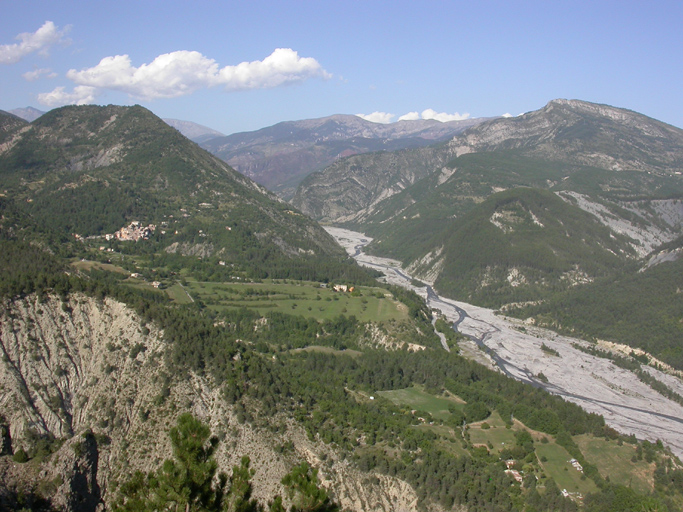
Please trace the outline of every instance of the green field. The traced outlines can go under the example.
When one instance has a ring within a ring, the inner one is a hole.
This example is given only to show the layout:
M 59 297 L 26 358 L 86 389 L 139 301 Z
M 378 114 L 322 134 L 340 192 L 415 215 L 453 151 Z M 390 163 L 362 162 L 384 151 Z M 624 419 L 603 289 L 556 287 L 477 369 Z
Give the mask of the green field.
M 470 439 L 473 445 L 488 445 L 489 441 L 493 446 L 493 451 L 498 452 L 515 444 L 514 434 L 520 424 L 517 421 L 512 428 L 508 429 L 498 413 L 494 411 L 491 416 L 482 422 L 474 423 L 469 426 L 469 431 Z M 485 423 L 489 425 L 490 429 L 482 429 L 481 426 Z
M 619 446 L 616 441 L 597 438 L 587 435 L 575 436 L 575 441 L 588 461 L 597 466 L 600 473 L 604 476 L 608 475 L 613 483 L 621 484 L 641 492 L 647 493 L 652 491 L 654 483 L 653 479 L 654 465 L 642 460 L 635 462 L 630 461 L 636 452 L 635 446 L 627 444 Z
M 72 261 L 72 265 L 79 270 L 88 271 L 95 269 L 104 271 L 113 272 L 129 276 L 130 272 L 119 266 L 108 263 L 104 263 L 96 261 L 86 260 L 78 260 L 73 262 Z
M 221 311 L 232 308 L 248 308 L 257 311 L 262 315 L 274 311 L 282 313 L 299 315 L 320 320 L 332 319 L 341 315 L 354 316 L 362 322 L 375 321 L 401 320 L 407 318 L 407 307 L 390 297 L 384 295 L 388 293 L 385 289 L 370 287 L 359 287 L 354 294 L 346 292 L 336 292 L 329 288 L 323 288 L 319 283 L 292 281 L 269 281 L 261 283 L 231 283 L 199 282 L 188 279 L 185 287 L 190 294 L 214 310 Z
M 430 413 L 433 418 L 445 420 L 450 417 L 449 406 L 461 406 L 463 402 L 460 402 L 455 399 L 435 396 L 428 393 L 418 387 L 405 388 L 407 389 L 384 391 L 379 391 L 377 394 L 386 398 L 393 402 L 394 404 L 416 410 L 424 411 Z
M 562 447 L 553 442 L 545 444 L 535 442 L 536 454 L 546 475 L 553 478 L 560 489 L 565 489 L 569 492 L 579 492 L 584 495 L 589 492 L 597 492 L 597 487 L 593 481 L 585 476 L 582 480 L 583 473 L 574 468 L 569 461 L 573 457 Z
M 192 300 L 190 296 L 186 290 L 180 283 L 176 282 L 165 290 L 170 299 L 174 302 L 180 304 L 188 304 L 192 302 Z

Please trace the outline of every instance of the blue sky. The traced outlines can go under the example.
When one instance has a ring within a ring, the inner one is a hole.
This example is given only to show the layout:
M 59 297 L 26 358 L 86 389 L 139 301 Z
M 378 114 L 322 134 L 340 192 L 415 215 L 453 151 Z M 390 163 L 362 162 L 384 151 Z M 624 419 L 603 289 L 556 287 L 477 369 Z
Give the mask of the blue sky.
M 371 120 L 386 121 L 423 117 L 449 119 L 516 114 L 540 108 L 554 98 L 574 98 L 631 109 L 683 128 L 683 1 L 543 1 L 419 1 L 250 1 L 43 1 L 0 0 L 0 110 L 30 106 L 45 110 L 68 103 L 141 104 L 162 117 L 194 121 L 227 134 L 257 129 L 282 121 L 320 117 L 340 113 L 369 115 Z

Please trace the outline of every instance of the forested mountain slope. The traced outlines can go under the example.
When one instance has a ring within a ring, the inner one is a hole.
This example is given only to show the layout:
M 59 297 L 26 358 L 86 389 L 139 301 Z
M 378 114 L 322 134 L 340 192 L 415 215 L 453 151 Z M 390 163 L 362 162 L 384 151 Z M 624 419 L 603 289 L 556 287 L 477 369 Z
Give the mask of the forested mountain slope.
M 4 111 L 0 111 L 0 143 L 4 143 L 11 133 L 28 124 L 27 122 L 15 115 Z
M 477 200 L 502 189 L 520 185 L 574 190 L 628 198 L 643 196 L 669 197 L 681 191 L 679 175 L 683 168 L 683 130 L 627 110 L 575 100 L 554 100 L 542 109 L 513 118 L 494 119 L 468 129 L 448 142 L 423 149 L 379 156 L 361 155 L 344 160 L 304 181 L 292 203 L 313 217 L 328 222 L 370 225 L 386 219 L 390 212 L 375 214 L 390 197 L 430 174 L 430 184 L 416 188 L 421 194 L 434 193 L 445 183 L 459 183 L 460 201 Z M 457 158 L 469 154 L 487 155 L 476 161 Z M 421 198 L 408 196 L 402 203 L 403 209 Z M 391 178 L 375 187 L 376 181 L 387 175 Z M 346 196 L 352 200 L 348 207 L 343 206 Z M 354 202 L 355 197 L 363 197 L 362 201 Z M 405 174 L 406 180 L 394 178 Z
M 277 268 L 283 259 L 298 261 L 301 266 L 317 267 L 312 262 L 328 255 L 343 261 L 345 254 L 324 230 L 218 159 L 188 140 L 143 107 L 83 106 L 52 110 L 29 125 L 10 119 L 2 124 L 8 127 L 0 153 L 0 175 L 4 200 L 31 217 L 35 225 L 53 232 L 83 238 L 110 235 L 136 220 L 141 226 L 156 225 L 150 244 L 158 244 L 170 254 L 200 257 L 229 262 L 239 270 L 263 272 Z

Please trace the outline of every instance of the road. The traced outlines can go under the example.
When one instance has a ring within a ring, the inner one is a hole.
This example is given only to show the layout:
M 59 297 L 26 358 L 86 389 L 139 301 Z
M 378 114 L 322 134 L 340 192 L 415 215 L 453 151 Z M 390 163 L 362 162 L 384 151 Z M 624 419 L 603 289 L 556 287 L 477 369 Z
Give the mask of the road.
M 386 282 L 411 289 L 425 298 L 429 307 L 440 312 L 461 333 L 471 341 L 459 343 L 461 353 L 500 371 L 512 378 L 543 388 L 581 406 L 585 409 L 602 415 L 610 426 L 623 433 L 652 441 L 661 439 L 679 458 L 683 458 L 683 407 L 664 397 L 642 382 L 631 372 L 615 366 L 609 359 L 596 357 L 579 350 L 576 346 L 588 346 L 587 342 L 535 327 L 520 321 L 499 316 L 491 310 L 439 296 L 430 284 L 418 288 L 399 261 L 371 256 L 364 253 L 362 248 L 372 240 L 361 233 L 335 228 L 326 228 L 358 263 L 381 271 Z M 679 394 L 683 396 L 683 379 L 646 367 L 647 371 Z M 542 344 L 559 354 L 555 355 L 541 349 Z M 538 377 L 541 373 L 546 377 L 542 381 Z

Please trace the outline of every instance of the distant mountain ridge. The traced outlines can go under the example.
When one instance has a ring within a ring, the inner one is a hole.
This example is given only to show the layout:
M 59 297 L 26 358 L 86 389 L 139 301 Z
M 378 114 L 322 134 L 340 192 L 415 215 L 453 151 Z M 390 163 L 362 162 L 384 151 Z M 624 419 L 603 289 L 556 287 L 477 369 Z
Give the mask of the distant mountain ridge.
M 162 120 L 170 126 L 176 129 L 189 139 L 197 143 L 201 144 L 201 143 L 216 137 L 221 137 L 225 134 L 211 128 L 189 121 L 165 118 Z
M 297 184 L 310 173 L 322 169 L 340 158 L 356 154 L 380 151 L 392 151 L 405 148 L 426 146 L 448 138 L 486 120 L 481 118 L 447 122 L 432 120 L 401 121 L 388 124 L 373 123 L 354 115 L 338 114 L 323 118 L 284 122 L 252 132 L 244 132 L 205 141 L 202 146 L 246 175 L 286 198 L 291 197 Z
M 418 149 L 372 156 L 359 155 L 338 162 L 319 173 L 313 174 L 303 181 L 291 202 L 312 217 L 326 222 L 363 223 L 372 217 L 379 203 L 400 192 L 431 173 L 442 172 L 431 187 L 437 187 L 449 180 L 458 169 L 457 158 L 469 154 L 490 154 L 508 151 L 539 161 L 551 162 L 564 168 L 546 177 L 543 186 L 555 186 L 581 168 L 590 167 L 611 171 L 651 172 L 665 176 L 674 176 L 683 170 L 683 130 L 628 110 L 576 100 L 553 100 L 543 108 L 514 118 L 498 118 L 481 123 L 452 138 L 448 143 L 425 149 Z M 494 183 L 476 194 L 485 196 L 506 185 Z M 499 158 L 496 167 L 504 166 L 506 158 Z M 519 184 L 531 184 L 523 179 Z M 415 199 L 407 199 L 407 203 L 413 203 Z
M 499 150 L 519 149 L 527 151 L 528 155 L 554 161 L 559 161 L 617 171 L 635 171 L 672 173 L 683 170 L 683 130 L 629 110 L 577 100 L 556 99 L 550 102 L 542 109 L 514 118 L 492 120 L 484 126 L 475 127 L 450 142 L 449 147 L 454 156 Z
M 29 122 L 31 122 L 37 119 L 45 113 L 45 112 L 29 106 L 25 108 L 19 108 L 10 110 L 9 112 Z

